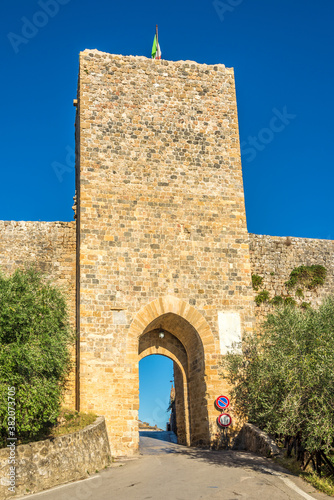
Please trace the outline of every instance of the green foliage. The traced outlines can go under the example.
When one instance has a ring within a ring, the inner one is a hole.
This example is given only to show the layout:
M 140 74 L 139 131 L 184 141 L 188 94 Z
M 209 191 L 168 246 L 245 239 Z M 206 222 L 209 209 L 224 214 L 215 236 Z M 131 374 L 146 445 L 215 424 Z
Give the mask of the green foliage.
M 304 298 L 304 296 L 303 292 L 301 288 L 298 288 L 295 293 L 296 297 L 300 298 Z
M 255 296 L 255 301 L 258 306 L 262 303 L 268 301 L 269 299 L 269 292 L 266 290 L 264 290 L 257 294 L 256 298 Z
M 69 326 L 65 299 L 60 291 L 42 278 L 36 271 L 31 269 L 24 271 L 19 269 L 9 278 L 0 273 L 0 446 L 4 444 L 8 435 L 7 420 L 7 392 L 9 386 L 15 387 L 16 436 L 23 439 L 34 439 L 57 421 L 65 383 L 71 365 L 69 347 L 74 339 Z
M 290 275 L 290 279 L 285 283 L 286 287 L 290 289 L 295 287 L 298 284 L 310 289 L 320 286 L 324 284 L 326 278 L 327 272 L 326 268 L 320 265 L 316 265 L 306 266 L 302 265 L 293 269 Z
M 226 356 L 223 363 L 224 375 L 233 386 L 232 395 L 234 399 L 234 407 L 238 414 L 268 432 L 292 436 L 300 432 L 306 449 L 311 452 L 322 449 L 325 453 L 331 454 L 333 448 L 334 436 L 334 297 L 328 297 L 318 310 L 286 307 L 278 308 L 274 313 L 269 315 L 263 326 L 261 336 L 247 336 L 243 343 L 243 356 L 231 353 Z
M 288 457 L 282 456 L 278 456 L 273 459 L 285 468 L 291 471 L 293 474 L 302 478 L 306 481 L 310 483 L 317 489 L 327 494 L 327 495 L 334 496 L 334 478 L 328 477 L 320 477 L 315 473 L 311 470 L 311 466 L 309 465 L 306 471 L 302 471 L 300 462 L 297 461 L 295 456 Z
M 60 413 L 57 425 L 50 430 L 49 437 L 51 436 L 55 437 L 79 431 L 80 430 L 91 424 L 96 420 L 97 416 L 93 413 L 78 412 L 74 410 L 68 409 L 63 408 Z
M 275 295 L 271 300 L 270 302 L 275 306 L 277 306 L 282 305 L 284 300 L 283 301 L 283 297 L 279 295 Z
M 306 302 L 302 302 L 300 306 L 303 309 L 311 309 L 311 307 L 312 307 L 310 303 Z
M 309 473 L 302 476 L 302 477 L 313 486 L 320 491 L 328 495 L 333 496 L 334 496 L 334 483 L 333 478 L 329 477 L 318 477 L 320 476 L 314 473 Z
M 289 297 L 285 297 L 284 301 L 285 305 L 294 307 L 296 304 L 296 302 L 292 297 L 288 296 Z
M 261 286 L 263 281 L 263 277 L 259 276 L 260 275 L 253 274 L 252 277 L 252 286 L 255 291 L 258 291 L 259 287 Z

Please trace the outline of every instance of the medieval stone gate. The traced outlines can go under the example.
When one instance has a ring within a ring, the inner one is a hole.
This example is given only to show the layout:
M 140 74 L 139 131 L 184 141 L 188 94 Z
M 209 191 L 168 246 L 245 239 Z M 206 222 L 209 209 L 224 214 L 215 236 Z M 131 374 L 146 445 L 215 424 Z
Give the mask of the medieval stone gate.
M 164 354 L 174 361 L 176 377 L 177 422 L 181 441 L 188 444 L 209 444 L 217 431 L 214 400 L 225 388 L 219 377 L 219 359 L 233 339 L 240 339 L 240 330 L 251 331 L 253 318 L 253 298 L 240 157 L 237 115 L 233 71 L 221 65 L 210 66 L 187 62 L 154 61 L 141 57 L 123 57 L 87 50 L 80 54 L 79 88 L 76 105 L 78 267 L 77 321 L 80 332 L 80 408 L 93 410 L 106 416 L 111 447 L 116 454 L 136 452 L 138 445 L 138 362 L 142 357 L 152 354 Z M 158 333 L 162 329 L 166 334 L 161 340 Z
M 76 221 L 66 222 L 0 221 L 0 269 L 10 273 L 18 267 L 34 263 L 66 291 L 72 323 L 77 331 L 75 374 L 71 377 L 66 395 L 66 405 L 105 415 L 112 455 L 131 455 L 138 450 L 138 419 L 139 397 L 138 363 L 144 356 L 163 353 L 174 361 L 177 420 L 180 441 L 186 444 L 210 444 L 217 431 L 214 398 L 230 390 L 219 377 L 219 361 L 234 340 L 240 340 L 243 333 L 252 331 L 254 319 L 254 297 L 251 285 L 251 272 L 263 276 L 263 286 L 271 296 L 286 293 L 285 283 L 294 266 L 320 264 L 327 268 L 326 284 L 314 295 L 308 291 L 306 299 L 315 306 L 334 289 L 334 241 L 247 234 L 233 70 L 220 65 L 212 66 L 186 61 L 173 62 L 152 60 L 142 57 L 125 57 L 87 50 L 80 54 L 76 123 Z M 273 308 L 268 302 L 256 307 L 257 319 Z

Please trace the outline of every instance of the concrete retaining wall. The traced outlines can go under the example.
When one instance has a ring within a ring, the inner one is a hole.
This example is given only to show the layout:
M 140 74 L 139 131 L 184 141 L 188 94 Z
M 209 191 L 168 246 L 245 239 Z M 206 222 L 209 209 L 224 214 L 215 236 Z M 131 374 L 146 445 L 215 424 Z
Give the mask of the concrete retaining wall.
M 82 430 L 55 438 L 31 443 L 24 445 L 19 445 L 16 449 L 15 492 L 9 491 L 9 466 L 8 461 L 9 449 L 0 449 L 0 499 L 3 500 L 14 496 L 38 492 L 54 486 L 87 477 L 88 473 L 92 473 L 103 468 L 109 464 L 111 460 L 110 451 L 104 417 L 98 417 L 96 421 Z

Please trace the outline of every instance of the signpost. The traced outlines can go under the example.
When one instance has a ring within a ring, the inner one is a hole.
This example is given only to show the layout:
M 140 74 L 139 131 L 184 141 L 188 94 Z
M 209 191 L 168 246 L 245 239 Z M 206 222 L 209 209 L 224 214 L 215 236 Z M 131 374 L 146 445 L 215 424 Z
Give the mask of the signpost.
M 225 413 L 223 413 L 217 418 L 217 422 L 220 427 L 225 428 L 231 425 L 232 421 L 231 416 Z
M 225 410 L 229 405 L 229 398 L 223 395 L 222 395 L 218 397 L 215 402 L 215 405 L 218 410 Z

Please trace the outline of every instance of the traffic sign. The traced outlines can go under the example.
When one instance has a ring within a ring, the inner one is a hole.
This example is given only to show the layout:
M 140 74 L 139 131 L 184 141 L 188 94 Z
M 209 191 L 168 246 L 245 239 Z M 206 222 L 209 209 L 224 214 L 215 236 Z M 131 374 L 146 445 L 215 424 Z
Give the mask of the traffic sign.
M 232 422 L 231 416 L 225 413 L 222 414 L 218 416 L 220 417 L 217 418 L 217 422 L 219 426 L 224 428 L 230 426 Z
M 218 410 L 222 410 L 226 409 L 229 405 L 229 398 L 225 396 L 222 395 L 218 397 L 215 402 L 215 405 Z

